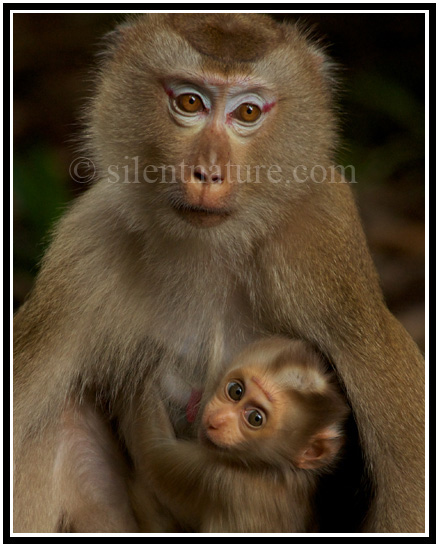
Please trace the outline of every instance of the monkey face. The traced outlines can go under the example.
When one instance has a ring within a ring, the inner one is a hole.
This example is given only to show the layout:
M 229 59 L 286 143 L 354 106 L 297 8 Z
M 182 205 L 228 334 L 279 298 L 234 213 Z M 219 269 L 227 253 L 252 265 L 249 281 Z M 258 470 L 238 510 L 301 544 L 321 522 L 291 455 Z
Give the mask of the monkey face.
M 323 56 L 294 30 L 282 29 L 268 20 L 263 28 L 259 28 L 256 17 L 157 15 L 151 14 L 138 19 L 135 25 L 123 25 L 114 36 L 99 80 L 98 93 L 92 105 L 88 138 L 95 153 L 98 171 L 117 185 L 122 182 L 132 197 L 131 222 L 137 231 L 160 227 L 168 235 L 185 240 L 197 230 L 199 238 L 237 238 L 239 234 L 243 241 L 269 230 L 275 221 L 289 215 L 291 203 L 304 194 L 304 179 L 297 184 L 293 170 L 299 166 L 309 169 L 317 164 L 327 164 L 330 143 L 334 140 L 330 97 L 322 89 Z M 224 38 L 224 24 L 235 26 L 236 33 Z M 201 229 L 208 229 L 209 236 L 200 235 Z
M 250 372 L 245 369 L 233 371 L 228 377 L 221 382 L 218 391 L 205 407 L 202 418 L 202 436 L 219 447 L 228 448 L 238 447 L 249 442 L 266 439 L 273 436 L 281 422 L 281 409 L 284 403 L 284 397 L 276 385 L 263 375 L 259 376 L 254 367 Z
M 240 182 L 253 183 L 256 175 L 250 152 L 251 146 L 256 137 L 273 117 L 277 102 L 275 93 L 261 85 L 261 81 L 244 80 L 240 73 L 227 76 L 211 69 L 209 73 L 194 75 L 191 80 L 169 77 L 162 82 L 167 104 L 169 131 L 175 134 L 174 149 L 171 153 L 174 161 L 176 185 L 167 188 L 166 193 L 171 207 L 182 219 L 194 226 L 206 228 L 216 226 L 228 220 L 236 211 Z

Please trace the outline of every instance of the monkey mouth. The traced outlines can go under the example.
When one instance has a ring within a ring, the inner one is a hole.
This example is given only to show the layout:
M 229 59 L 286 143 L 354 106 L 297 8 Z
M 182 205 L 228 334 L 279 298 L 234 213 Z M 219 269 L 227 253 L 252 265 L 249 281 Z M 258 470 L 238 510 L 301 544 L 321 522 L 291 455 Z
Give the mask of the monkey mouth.
M 219 225 L 229 218 L 232 213 L 231 211 L 223 208 L 209 208 L 201 206 L 195 206 L 184 203 L 172 203 L 171 205 L 178 215 L 183 219 L 194 226 L 205 228 L 213 227 Z
M 199 433 L 199 440 L 201 443 L 207 447 L 214 449 L 219 449 L 219 447 L 209 436 L 206 431 L 202 428 Z
M 219 448 L 209 437 L 205 436 L 200 440 L 203 445 L 212 449 L 219 449 Z

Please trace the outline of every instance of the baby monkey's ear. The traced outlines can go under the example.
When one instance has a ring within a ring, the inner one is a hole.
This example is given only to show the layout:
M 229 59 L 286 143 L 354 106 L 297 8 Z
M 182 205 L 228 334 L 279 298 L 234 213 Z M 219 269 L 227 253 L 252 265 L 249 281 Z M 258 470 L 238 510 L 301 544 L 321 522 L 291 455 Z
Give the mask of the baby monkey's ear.
M 299 468 L 306 469 L 317 469 L 328 465 L 333 462 L 344 442 L 344 437 L 339 429 L 334 426 L 329 426 L 311 437 L 306 447 L 302 449 L 294 460 L 294 464 Z

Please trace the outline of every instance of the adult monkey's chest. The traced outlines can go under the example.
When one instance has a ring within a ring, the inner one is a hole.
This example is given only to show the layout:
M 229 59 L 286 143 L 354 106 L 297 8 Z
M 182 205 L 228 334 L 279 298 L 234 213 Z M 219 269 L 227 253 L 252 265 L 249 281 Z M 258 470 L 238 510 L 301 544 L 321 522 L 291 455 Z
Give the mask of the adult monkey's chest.
M 161 396 L 168 408 L 170 416 L 177 433 L 183 436 L 192 430 L 192 424 L 197 409 L 194 407 L 208 382 L 214 382 L 222 373 L 233 357 L 245 346 L 260 337 L 264 336 L 264 331 L 251 305 L 250 300 L 244 290 L 235 288 L 223 299 L 207 301 L 205 309 L 189 307 L 185 321 L 178 321 L 182 316 L 181 311 L 175 315 L 170 315 L 167 327 L 168 337 L 163 341 L 164 353 L 159 367 L 162 372 L 160 383 Z

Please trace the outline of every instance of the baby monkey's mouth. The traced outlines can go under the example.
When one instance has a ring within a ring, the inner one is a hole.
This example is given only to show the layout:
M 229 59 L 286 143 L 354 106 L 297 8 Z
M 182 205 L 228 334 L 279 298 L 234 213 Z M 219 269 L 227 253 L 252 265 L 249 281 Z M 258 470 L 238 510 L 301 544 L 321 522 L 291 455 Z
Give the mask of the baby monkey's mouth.
M 201 428 L 199 432 L 199 441 L 205 445 L 209 447 L 217 447 L 215 443 L 209 438 L 206 432 L 205 428 Z

